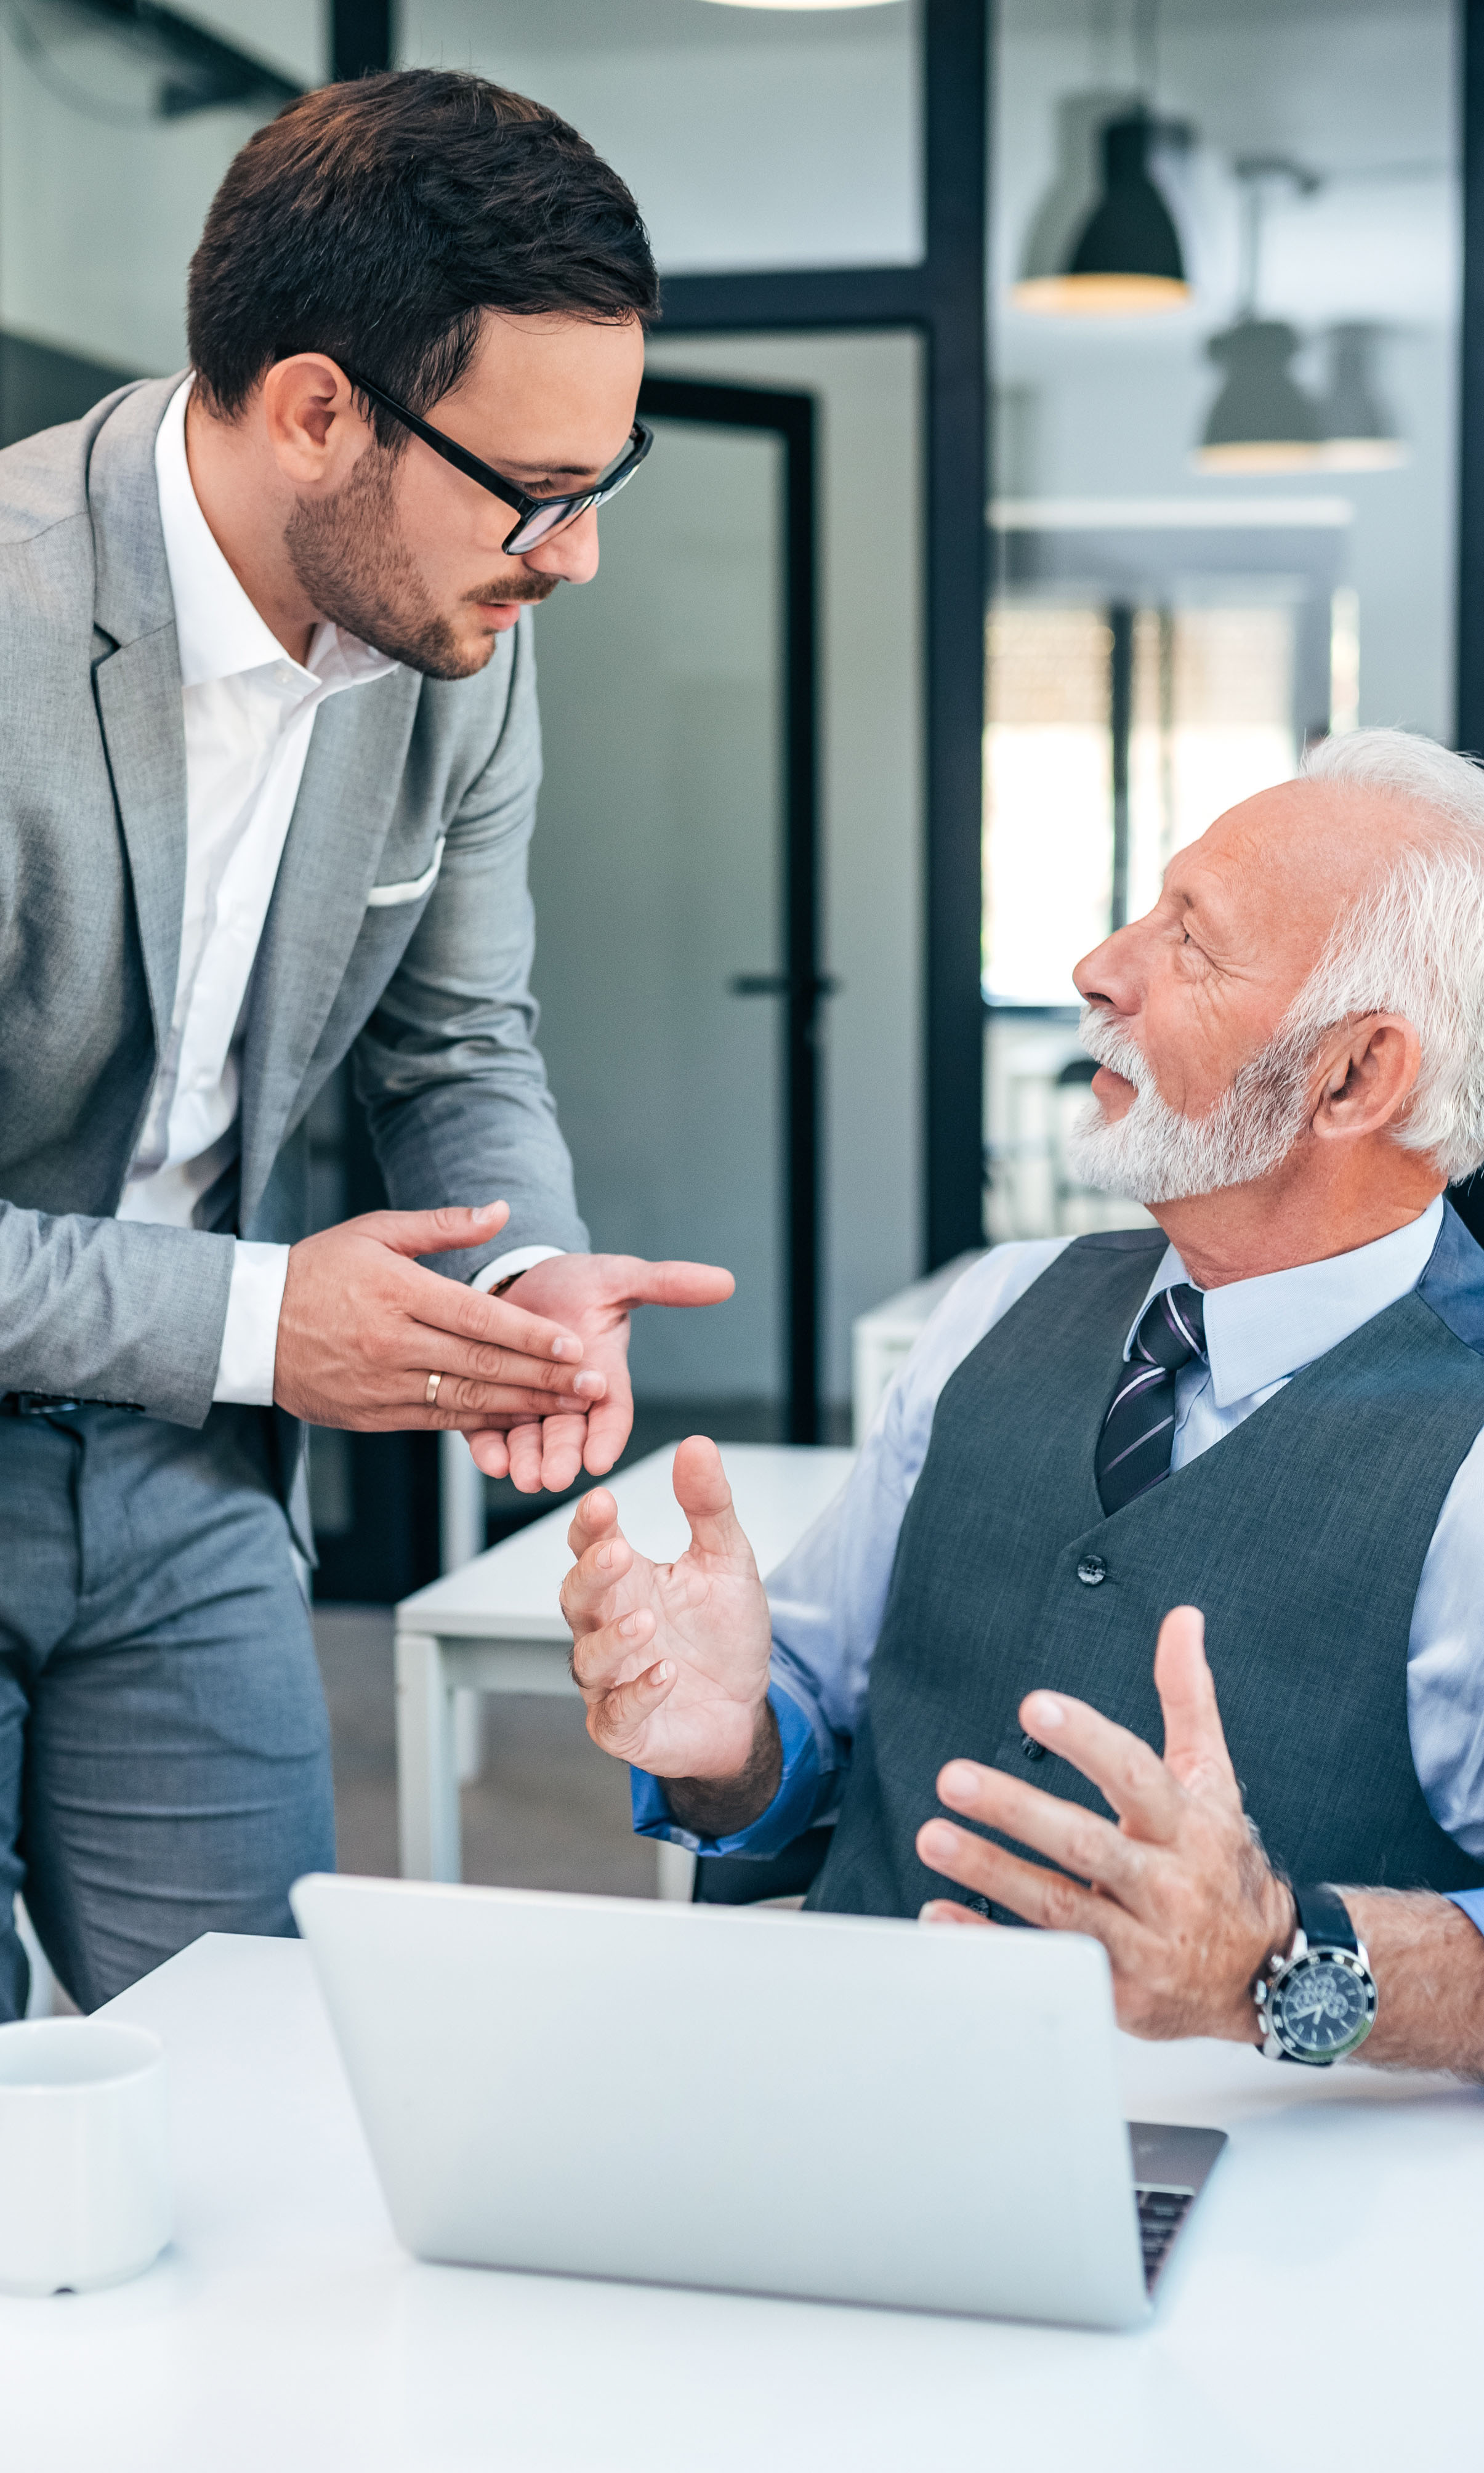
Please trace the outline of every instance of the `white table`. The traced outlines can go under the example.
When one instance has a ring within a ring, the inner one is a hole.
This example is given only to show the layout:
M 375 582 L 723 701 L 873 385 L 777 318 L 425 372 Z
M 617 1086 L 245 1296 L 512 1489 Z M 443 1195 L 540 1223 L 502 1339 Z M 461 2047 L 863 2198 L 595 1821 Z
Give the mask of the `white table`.
M 1484 2307 L 1484 2097 L 1442 2080 L 1279 2068 L 1226 2046 L 1123 2047 L 1131 2116 L 1224 2125 L 1233 2141 L 1176 2251 L 1151 2328 L 1122 2337 L 415 2265 L 395 2247 L 301 1944 L 210 1937 L 121 1997 L 107 2013 L 155 2028 L 169 2047 L 177 2164 L 177 2243 L 154 2270 L 129 2287 L 86 2297 L 0 2301 L 0 2461 L 13 2473 L 923 2473 L 948 2464 L 1016 2473 L 1447 2473 L 1480 2461 L 1479 2338 Z
M 912 1350 L 929 1317 L 956 1282 L 983 1258 L 984 1248 L 969 1250 L 856 1317 L 852 1325 L 852 1438 L 857 1447 L 864 1443 L 884 1396 Z
M 453 1698 L 455 1692 L 570 1693 L 569 1633 L 560 1611 L 559 1591 L 573 1559 L 565 1542 L 573 1510 L 568 1502 L 397 1606 L 395 1640 L 400 1859 L 403 1877 L 453 1881 L 461 1877 L 460 1818 Z M 722 1451 L 739 1517 L 764 1575 L 778 1564 L 838 1493 L 853 1462 L 852 1452 L 811 1447 L 727 1444 Z M 638 1461 L 610 1481 L 625 1533 L 635 1547 L 656 1560 L 671 1560 L 684 1550 L 690 1533 L 671 1489 L 673 1443 Z M 690 1896 L 692 1858 L 663 1842 L 657 1847 L 660 1895 Z

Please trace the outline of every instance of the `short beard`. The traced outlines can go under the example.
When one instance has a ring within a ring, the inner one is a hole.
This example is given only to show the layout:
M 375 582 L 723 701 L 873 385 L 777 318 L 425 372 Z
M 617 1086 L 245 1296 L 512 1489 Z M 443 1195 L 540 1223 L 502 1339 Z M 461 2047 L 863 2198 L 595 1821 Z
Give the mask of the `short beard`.
M 1148 1205 L 1176 1201 L 1255 1182 L 1276 1168 L 1294 1148 L 1307 1121 L 1309 1074 L 1314 1039 L 1281 1033 L 1241 1069 L 1208 1116 L 1196 1119 L 1175 1111 L 1161 1095 L 1146 1059 L 1135 1042 L 1099 1008 L 1086 1008 L 1080 1030 L 1081 1044 L 1090 1054 L 1134 1084 L 1137 1096 L 1121 1118 L 1110 1123 L 1095 1097 L 1068 1138 L 1066 1151 L 1069 1169 L 1082 1183 Z
M 470 647 L 461 642 L 450 621 L 437 611 L 402 536 L 394 483 L 397 459 L 374 443 L 360 456 L 346 485 L 329 498 L 299 498 L 285 529 L 285 543 L 299 585 L 323 615 L 391 660 L 431 678 L 452 681 L 474 675 L 488 664 L 498 638 L 493 635 Z M 558 578 L 519 573 L 465 597 L 467 602 L 540 602 L 554 590 Z

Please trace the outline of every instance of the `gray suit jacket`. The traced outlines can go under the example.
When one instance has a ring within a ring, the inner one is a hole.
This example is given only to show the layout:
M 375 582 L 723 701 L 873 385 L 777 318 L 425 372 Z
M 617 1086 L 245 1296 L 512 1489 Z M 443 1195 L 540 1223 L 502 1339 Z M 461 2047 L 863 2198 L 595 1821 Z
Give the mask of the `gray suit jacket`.
M 115 1212 L 173 1011 L 183 899 L 187 810 L 180 674 L 154 468 L 155 434 L 177 379 L 122 389 L 86 417 L 0 452 L 0 1388 L 132 1403 L 158 1416 L 199 1427 L 208 1413 L 225 1319 L 234 1235 L 292 1241 L 307 1225 L 304 1117 L 326 1078 L 349 1051 L 395 1208 L 507 1198 L 512 1218 L 492 1246 L 436 1259 L 437 1267 L 466 1278 L 493 1254 L 531 1241 L 585 1249 L 565 1150 L 537 1048 L 529 975 L 535 934 L 525 869 L 540 767 L 531 624 L 523 619 L 477 678 L 448 684 L 399 669 L 320 708 L 251 984 L 244 1060 L 240 1161 L 201 1204 L 195 1230 L 117 1222 Z M 283 1434 L 286 1489 L 299 1460 L 298 1434 Z

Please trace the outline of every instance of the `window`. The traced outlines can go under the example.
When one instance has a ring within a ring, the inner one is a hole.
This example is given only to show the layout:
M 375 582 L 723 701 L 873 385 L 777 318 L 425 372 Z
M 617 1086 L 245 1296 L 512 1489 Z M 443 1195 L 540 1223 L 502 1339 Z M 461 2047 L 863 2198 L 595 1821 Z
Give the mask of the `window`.
M 990 1227 L 999 1234 L 1071 1224 L 1051 1165 L 1029 1201 L 1025 1092 L 1015 1127 L 1006 1113 L 1027 1037 L 1051 1089 L 1075 1052 L 1073 964 L 1115 924 L 1149 907 L 1169 856 L 1230 805 L 1291 772 L 1305 741 L 1329 730 L 1398 723 L 1452 739 L 1458 228 L 1452 9 L 1443 0 L 1232 0 L 1218 12 L 1161 0 L 1002 0 L 993 157 L 993 589 L 987 630 L 984 974 L 990 1042 Z M 1173 259 L 1130 284 L 1066 284 L 1092 217 L 1127 177 L 1130 144 L 1167 218 Z

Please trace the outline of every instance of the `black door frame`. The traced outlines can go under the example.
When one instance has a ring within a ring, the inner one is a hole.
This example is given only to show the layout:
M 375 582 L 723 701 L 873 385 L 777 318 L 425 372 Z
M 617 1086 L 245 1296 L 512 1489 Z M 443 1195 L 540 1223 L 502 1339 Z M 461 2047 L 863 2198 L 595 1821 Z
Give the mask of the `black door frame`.
M 925 842 L 923 1266 L 930 1269 L 983 1242 L 982 754 L 984 719 L 984 623 L 988 579 L 989 416 L 987 255 L 988 97 L 993 0 L 922 0 L 925 253 L 920 264 L 676 276 L 663 281 L 661 334 L 913 329 L 923 339 Z
M 791 1442 L 814 1443 L 820 1434 L 821 1167 L 818 1011 L 834 983 L 821 972 L 819 907 L 819 732 L 817 530 L 817 404 L 811 393 L 667 376 L 646 376 L 638 398 L 641 412 L 669 419 L 768 432 L 781 440 L 784 463 L 781 549 L 784 735 L 783 969 L 732 979 L 735 996 L 783 997 L 786 1007 L 783 1076 L 787 1430 Z

